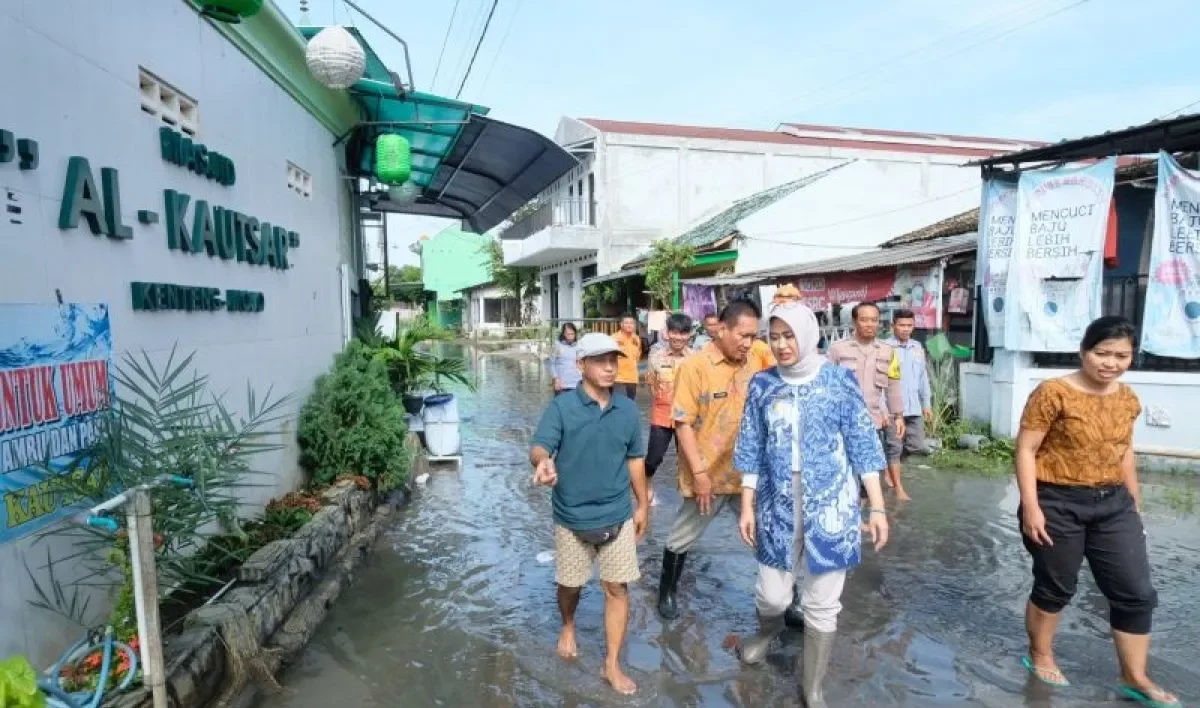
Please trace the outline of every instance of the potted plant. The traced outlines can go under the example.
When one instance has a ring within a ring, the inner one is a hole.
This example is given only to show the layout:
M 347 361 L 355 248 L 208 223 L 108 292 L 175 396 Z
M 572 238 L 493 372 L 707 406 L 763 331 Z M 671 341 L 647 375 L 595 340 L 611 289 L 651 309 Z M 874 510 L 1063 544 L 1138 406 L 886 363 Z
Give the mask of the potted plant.
M 423 345 L 436 341 L 447 341 L 453 339 L 453 334 L 425 320 L 416 320 L 407 327 L 398 330 L 395 338 L 385 341 L 372 357 L 385 365 L 394 392 L 401 397 L 407 412 L 413 415 L 419 414 L 424 404 L 424 397 L 430 390 L 439 392 L 443 390 L 443 382 L 450 381 L 462 384 L 470 388 L 472 385 L 468 377 L 465 363 L 461 358 L 443 357 L 426 349 Z

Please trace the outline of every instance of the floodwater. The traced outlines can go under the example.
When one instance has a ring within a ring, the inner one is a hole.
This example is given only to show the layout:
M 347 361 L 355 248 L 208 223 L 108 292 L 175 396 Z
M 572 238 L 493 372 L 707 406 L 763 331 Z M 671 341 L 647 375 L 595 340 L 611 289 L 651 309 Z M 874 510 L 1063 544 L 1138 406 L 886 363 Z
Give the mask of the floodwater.
M 401 513 L 297 663 L 281 678 L 285 690 L 260 701 L 261 708 L 480 706 L 799 706 L 799 634 L 786 634 L 764 667 L 741 668 L 726 639 L 753 631 L 754 560 L 738 538 L 733 515 L 718 518 L 690 557 L 681 586 L 681 618 L 667 625 L 654 612 L 662 547 L 677 500 L 669 457 L 654 482 L 662 505 L 652 509 L 651 533 L 639 550 L 643 580 L 634 586 L 625 660 L 640 690 L 636 698 L 617 697 L 599 677 L 603 651 L 602 594 L 595 584 L 585 591 L 578 612 L 580 659 L 570 665 L 555 658 L 557 617 L 552 563 L 540 564 L 537 555 L 552 548 L 549 494 L 529 484 L 528 439 L 549 393 L 539 362 L 465 349 L 479 380 L 479 393 L 462 396 L 464 467 L 436 469 Z M 1117 670 L 1107 631 L 1106 604 L 1085 570 L 1075 602 L 1065 613 L 1057 644 L 1059 662 L 1074 687 L 1054 690 L 1030 682 L 1018 662 L 1024 651 L 1022 610 L 1031 580 L 1015 522 L 1016 489 L 1009 478 L 984 478 L 929 469 L 918 457 L 907 472 L 914 501 L 894 511 L 891 544 L 879 554 L 870 551 L 848 582 L 826 697 L 831 706 L 1117 706 Z M 1161 601 L 1155 620 L 1152 674 L 1190 703 L 1200 700 L 1200 591 L 1200 495 L 1195 477 L 1152 477 L 1145 480 L 1151 561 Z

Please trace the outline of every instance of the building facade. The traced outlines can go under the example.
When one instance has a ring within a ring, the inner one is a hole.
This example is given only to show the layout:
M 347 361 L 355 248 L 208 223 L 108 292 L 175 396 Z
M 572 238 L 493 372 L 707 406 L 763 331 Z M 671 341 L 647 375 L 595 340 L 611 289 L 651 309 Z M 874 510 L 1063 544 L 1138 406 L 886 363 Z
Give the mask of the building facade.
M 464 307 L 460 290 L 491 281 L 491 266 L 489 244 L 493 241 L 492 237 L 467 231 L 451 226 L 428 238 L 423 237 L 412 244 L 412 250 L 419 255 L 424 289 L 429 295 L 427 307 L 435 322 L 448 327 L 457 327 L 465 324 Z
M 582 316 L 583 281 L 611 273 L 644 252 L 654 240 L 670 237 L 747 196 L 853 160 L 862 162 L 812 186 L 816 210 L 778 224 L 768 215 L 758 217 L 761 242 L 747 248 L 745 265 L 739 248 L 739 270 L 753 270 L 783 262 L 769 253 L 784 244 L 788 260 L 798 262 L 829 257 L 829 250 L 808 248 L 810 243 L 834 240 L 867 249 L 906 229 L 910 223 L 922 223 L 962 210 L 978 200 L 978 177 L 974 171 L 959 169 L 964 161 L 1027 147 L 1030 143 L 986 138 L 786 124 L 771 132 L 564 117 L 554 139 L 580 161 L 577 167 L 543 192 L 530 211 L 501 233 L 507 265 L 533 266 L 542 270 L 542 316 L 555 320 Z M 896 213 L 919 206 L 916 214 L 887 234 L 870 222 L 853 228 L 836 228 L 864 213 Z
M 351 182 L 345 181 L 335 140 L 359 119 L 347 94 L 322 88 L 305 69 L 303 40 L 271 2 L 250 23 L 227 25 L 205 19 L 186 1 L 108 2 L 59 3 L 0 2 L 0 64 L 9 69 L 0 115 L 0 145 L 20 145 L 21 158 L 0 160 L 0 194 L 6 208 L 0 223 L 0 308 L 21 304 L 83 303 L 108 307 L 114 366 L 128 353 L 160 363 L 175 349 L 177 358 L 194 352 L 195 373 L 209 377 L 211 392 L 232 392 L 227 404 L 243 414 L 248 383 L 261 395 L 288 396 L 280 449 L 256 460 L 260 470 L 275 474 L 264 488 L 244 490 L 248 512 L 301 482 L 294 434 L 296 415 L 313 383 L 349 339 L 354 293 L 363 274 Z M 10 529 L 0 542 L 0 655 L 27 654 L 36 666 L 48 665 L 81 628 L 29 604 L 35 596 L 30 573 L 42 573 L 47 552 L 58 558 L 71 551 L 65 541 Z M 21 484 L 4 471 L 0 486 L 12 511 L 21 508 Z M 90 603 L 101 620 L 108 597 Z

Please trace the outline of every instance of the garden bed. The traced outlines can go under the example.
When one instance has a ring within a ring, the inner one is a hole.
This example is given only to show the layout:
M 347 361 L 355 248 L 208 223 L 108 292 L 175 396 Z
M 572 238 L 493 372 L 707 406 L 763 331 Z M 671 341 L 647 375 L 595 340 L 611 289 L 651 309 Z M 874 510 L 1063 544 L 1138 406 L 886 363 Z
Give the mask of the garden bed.
M 244 562 L 220 569 L 216 577 L 236 581 L 224 594 L 209 603 L 210 593 L 188 593 L 190 600 L 168 600 L 164 605 L 164 629 L 176 621 L 179 633 L 164 632 L 168 695 L 173 708 L 203 708 L 240 694 L 248 681 L 274 683 L 274 675 L 304 646 L 372 548 L 387 518 L 409 497 L 407 491 L 400 490 L 385 501 L 354 479 L 346 479 L 314 495 L 319 505 L 308 519 L 289 536 L 273 539 L 247 556 Z M 148 690 L 141 688 L 112 698 L 106 705 L 122 708 L 149 708 L 152 704 Z M 247 537 L 265 540 L 262 535 L 275 532 L 280 526 L 266 517 L 255 526 L 246 527 Z M 405 447 L 414 456 L 420 446 L 411 434 Z M 275 509 L 305 507 L 276 505 Z M 214 591 L 225 586 L 214 582 Z

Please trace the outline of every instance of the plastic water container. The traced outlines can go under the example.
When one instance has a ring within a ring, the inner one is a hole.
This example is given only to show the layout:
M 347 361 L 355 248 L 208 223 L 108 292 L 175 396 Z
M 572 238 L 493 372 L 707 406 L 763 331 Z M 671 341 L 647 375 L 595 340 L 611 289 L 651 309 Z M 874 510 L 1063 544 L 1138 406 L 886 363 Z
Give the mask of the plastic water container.
M 460 422 L 456 400 L 453 394 L 438 394 L 426 398 L 422 416 L 426 448 L 432 455 L 440 457 L 457 455 L 460 450 Z

